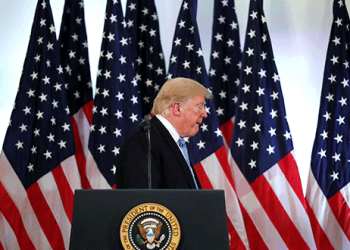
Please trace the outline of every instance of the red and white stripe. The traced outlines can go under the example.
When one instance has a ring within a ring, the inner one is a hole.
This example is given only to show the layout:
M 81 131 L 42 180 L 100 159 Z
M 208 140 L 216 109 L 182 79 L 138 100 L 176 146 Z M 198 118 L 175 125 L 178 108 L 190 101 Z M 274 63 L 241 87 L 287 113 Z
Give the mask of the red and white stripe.
M 306 196 L 309 206 L 309 214 L 316 243 L 319 249 L 350 249 L 350 212 L 349 205 L 350 201 L 349 197 L 350 191 L 350 185 L 349 183 L 331 198 L 328 200 L 320 188 L 315 178 L 313 173 L 310 168 Z
M 249 241 L 250 249 L 316 249 L 315 243 L 310 222 L 307 213 L 305 200 L 303 196 L 301 184 L 297 166 L 295 162 L 293 154 L 289 153 L 288 155 L 258 178 L 251 184 L 249 184 L 238 167 L 231 154 L 229 154 L 229 162 L 234 172 L 233 173 L 237 196 L 252 222 L 247 230 L 247 234 L 250 235 L 250 229 L 254 226 L 257 232 L 261 235 L 262 241 L 257 242 Z
M 75 114 L 71 118 L 75 139 L 76 149 L 76 153 L 75 155 L 79 170 L 82 186 L 85 189 L 110 189 L 110 186 L 104 177 L 101 173 L 88 148 L 90 129 L 91 124 L 92 120 L 92 116 L 93 100 L 92 100 L 86 104 Z
M 52 171 L 43 176 L 35 183 L 25 190 L 22 184 L 7 159 L 3 151 L 0 157 L 0 212 L 1 210 L 0 222 L 4 231 L 0 234 L 1 245 L 6 249 L 68 249 L 73 208 L 74 193 L 75 189 L 81 188 L 79 172 L 74 156 L 68 158 Z
M 231 141 L 234 124 L 234 117 L 231 118 L 231 119 L 224 124 L 220 126 L 220 129 L 222 133 L 223 139 L 224 144 L 227 152 L 227 154 L 229 154 Z
M 225 191 L 226 211 L 227 211 L 228 225 L 229 233 L 231 237 L 231 245 L 232 249 L 249 249 L 248 239 L 240 208 L 240 205 L 235 190 L 231 171 L 228 164 L 225 146 L 222 146 L 221 148 L 194 166 L 195 169 L 201 184 L 204 189 L 221 189 Z

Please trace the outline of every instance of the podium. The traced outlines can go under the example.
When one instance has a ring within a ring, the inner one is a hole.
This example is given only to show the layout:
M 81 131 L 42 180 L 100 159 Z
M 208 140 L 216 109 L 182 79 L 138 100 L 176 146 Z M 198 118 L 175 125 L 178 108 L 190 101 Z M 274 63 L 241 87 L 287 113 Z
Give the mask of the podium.
M 179 242 L 175 243 L 170 243 L 166 248 L 163 242 L 156 247 L 152 245 L 153 249 L 173 249 L 171 244 L 176 244 L 177 249 L 186 249 L 190 250 L 197 249 L 229 249 L 228 231 L 225 205 L 224 190 L 170 190 L 154 189 L 150 190 L 130 189 L 124 189 L 122 190 L 76 190 L 75 194 L 70 244 L 70 249 L 116 249 L 120 250 L 124 249 L 123 244 L 120 238 L 121 232 L 121 227 L 127 231 L 126 235 L 131 235 L 131 226 L 134 225 L 135 231 L 139 241 L 144 240 L 140 236 L 140 231 L 135 224 L 140 223 L 133 221 L 145 215 L 152 214 L 152 210 L 158 210 L 163 212 L 165 218 L 167 216 L 170 222 L 163 222 L 163 229 L 171 228 L 173 233 L 179 236 Z M 133 246 L 127 245 L 126 249 L 151 249 L 142 244 L 138 245 Z M 165 242 L 169 238 L 165 232 L 163 236 Z M 149 213 L 140 214 L 145 208 Z M 163 208 L 168 209 L 165 213 Z M 159 218 L 156 214 L 155 218 Z

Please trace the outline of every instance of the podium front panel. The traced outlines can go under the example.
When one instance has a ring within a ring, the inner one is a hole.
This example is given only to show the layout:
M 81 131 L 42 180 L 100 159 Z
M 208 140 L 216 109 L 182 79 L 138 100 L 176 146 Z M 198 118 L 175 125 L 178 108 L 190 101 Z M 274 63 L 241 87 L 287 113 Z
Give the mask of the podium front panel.
M 120 239 L 120 229 L 123 219 L 134 207 L 147 203 L 154 203 L 165 207 L 173 213 L 179 222 L 181 231 L 181 238 L 177 249 L 186 249 L 190 250 L 199 249 L 229 249 L 228 232 L 224 194 L 224 190 L 166 190 L 154 189 L 150 190 L 130 189 L 124 189 L 122 190 L 76 190 L 75 194 L 70 245 L 70 249 L 124 249 Z

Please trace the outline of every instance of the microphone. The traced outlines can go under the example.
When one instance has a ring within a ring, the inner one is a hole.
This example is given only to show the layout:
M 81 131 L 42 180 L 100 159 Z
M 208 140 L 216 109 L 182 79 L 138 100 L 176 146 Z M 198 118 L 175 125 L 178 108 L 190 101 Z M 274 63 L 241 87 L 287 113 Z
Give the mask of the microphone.
M 141 125 L 139 125 L 142 132 L 145 132 L 151 129 L 151 125 L 148 115 L 146 115 L 145 114 L 144 119 L 140 124 Z
M 151 189 L 152 187 L 151 167 L 151 133 L 150 135 L 151 129 L 151 124 L 148 115 L 146 115 L 145 114 L 144 119 L 140 124 L 140 129 L 142 132 L 146 132 L 147 141 L 148 149 L 147 156 L 148 174 L 148 189 Z

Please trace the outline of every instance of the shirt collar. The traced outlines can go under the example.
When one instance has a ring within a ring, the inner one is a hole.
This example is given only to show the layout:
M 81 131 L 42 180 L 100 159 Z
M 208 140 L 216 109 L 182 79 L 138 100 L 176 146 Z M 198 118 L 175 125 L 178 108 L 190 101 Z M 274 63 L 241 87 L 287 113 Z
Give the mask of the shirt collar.
M 158 113 L 156 116 L 160 121 L 166 128 L 167 129 L 174 140 L 176 142 L 178 142 L 178 140 L 180 137 L 180 136 L 178 132 L 174 126 L 164 117 L 162 115 L 158 115 Z

